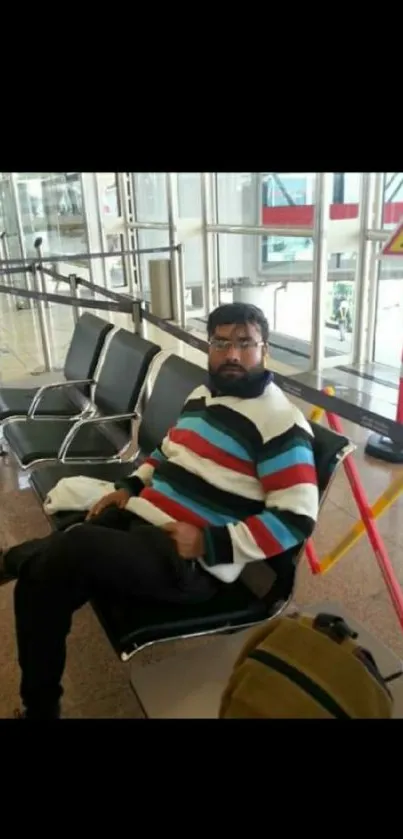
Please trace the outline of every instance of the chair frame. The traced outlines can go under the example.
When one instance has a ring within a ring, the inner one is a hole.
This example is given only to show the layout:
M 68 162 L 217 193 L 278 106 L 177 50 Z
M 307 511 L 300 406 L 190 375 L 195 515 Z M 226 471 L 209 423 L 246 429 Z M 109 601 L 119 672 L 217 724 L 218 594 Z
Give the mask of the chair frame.
M 4 436 L 4 429 L 11 421 L 37 420 L 69 421 L 74 422 L 80 418 L 85 417 L 94 413 L 96 409 L 92 400 L 92 395 L 87 397 L 82 394 L 82 410 L 71 414 L 55 415 L 51 413 L 37 416 L 36 412 L 39 408 L 40 403 L 49 391 L 58 389 L 74 387 L 81 385 L 96 386 L 97 380 L 95 377 L 88 379 L 65 379 L 59 382 L 53 382 L 41 385 L 37 389 L 32 388 L 33 394 L 32 399 L 26 414 L 18 414 L 0 419 L 0 433 Z M 96 367 L 97 368 L 105 350 L 108 345 L 110 338 L 117 328 L 112 326 L 106 333 L 102 346 L 98 355 Z M 72 345 L 73 337 L 66 354 L 65 361 Z M 1 449 L 0 453 L 4 453 Z
M 21 471 L 28 472 L 44 465 L 49 465 L 53 463 L 64 463 L 70 465 L 110 464 L 123 461 L 135 462 L 140 453 L 139 449 L 135 450 L 129 457 L 125 457 L 133 442 L 131 437 L 112 457 L 80 457 L 68 458 L 67 453 L 78 433 L 84 426 L 93 425 L 99 425 L 130 420 L 141 422 L 141 407 L 146 390 L 156 364 L 167 351 L 161 350 L 155 354 L 151 361 L 139 394 L 136 406 L 133 412 L 123 414 L 105 415 L 99 413 L 95 404 L 90 402 L 90 408 L 77 417 L 64 417 L 42 416 L 37 418 L 17 416 L 9 417 L 4 420 L 3 429 L 7 426 L 17 422 L 38 421 L 57 421 L 71 422 L 71 427 L 65 436 L 55 457 L 47 458 L 39 458 L 26 464 L 22 463 L 17 453 L 10 449 Z M 94 384 L 98 383 L 94 379 Z
M 88 405 L 84 405 L 82 412 L 71 416 L 55 416 L 51 414 L 47 415 L 37 416 L 36 412 L 43 398 L 49 391 L 63 388 L 76 387 L 80 385 L 84 385 L 93 386 L 97 384 L 96 378 L 72 380 L 55 383 L 51 383 L 40 386 L 38 390 L 33 398 L 25 418 L 20 416 L 20 419 L 28 419 L 33 420 L 50 419 L 59 420 L 61 419 L 73 421 L 89 412 L 92 413 L 94 409 L 94 405 L 90 399 L 84 397 L 84 401 L 88 401 Z M 11 417 L 6 419 L 2 422 L 7 423 L 7 419 L 14 419 L 18 417 Z

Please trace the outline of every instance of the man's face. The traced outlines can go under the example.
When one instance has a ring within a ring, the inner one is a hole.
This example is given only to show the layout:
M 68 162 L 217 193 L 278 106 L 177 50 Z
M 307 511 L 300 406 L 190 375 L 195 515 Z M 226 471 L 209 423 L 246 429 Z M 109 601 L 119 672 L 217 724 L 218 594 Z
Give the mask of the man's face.
M 264 359 L 265 349 L 259 327 L 253 324 L 237 325 L 228 325 L 218 326 L 210 339 L 209 360 L 209 368 L 211 372 L 231 382 L 239 380 L 251 373 L 263 371 L 264 367 Z

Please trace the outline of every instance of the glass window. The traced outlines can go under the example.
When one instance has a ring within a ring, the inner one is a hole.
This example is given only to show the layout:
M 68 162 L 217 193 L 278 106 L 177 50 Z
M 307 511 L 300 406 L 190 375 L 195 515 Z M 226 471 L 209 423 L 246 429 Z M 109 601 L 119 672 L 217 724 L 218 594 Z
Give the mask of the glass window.
M 101 215 L 106 219 L 110 219 L 119 218 L 121 214 L 121 210 L 119 197 L 117 177 L 117 173 L 97 173 L 99 190 Z
M 352 352 L 355 308 L 356 253 L 329 253 L 328 266 L 327 291 L 325 318 L 325 352 L 327 357 L 348 354 Z
M 17 187 L 25 244 L 28 255 L 35 255 L 34 242 L 39 235 L 42 239 L 42 248 L 44 255 L 66 255 L 70 253 L 84 253 L 88 251 L 87 235 L 83 208 L 81 174 L 77 173 L 17 173 Z
M 168 209 L 167 200 L 166 177 L 166 173 L 133 173 L 136 204 L 137 221 L 150 222 L 154 221 L 159 222 L 168 222 Z
M 359 203 L 360 183 L 361 177 L 360 173 L 333 173 L 332 201 L 330 208 L 330 219 L 334 221 L 353 218 L 357 218 L 359 214 Z
M 388 261 L 380 261 L 379 266 L 379 272 L 374 351 L 374 362 L 400 369 L 403 340 L 403 265 L 392 264 Z
M 392 230 L 398 223 L 403 215 L 403 173 L 386 173 L 385 182 L 383 212 L 383 229 Z
M 232 225 L 256 225 L 258 213 L 257 186 L 257 175 L 250 173 L 216 173 L 215 184 L 218 223 Z
M 315 173 L 262 173 L 261 178 L 261 221 L 262 225 L 279 226 L 313 226 L 314 221 L 315 179 Z M 359 205 L 360 173 L 333 173 L 333 182 L 331 192 L 330 219 L 334 221 L 358 217 Z
M 9 258 L 21 258 L 22 256 L 18 231 L 18 221 L 16 208 L 11 185 L 10 175 L 3 173 L 3 177 L 0 181 L 0 231 L 6 233 L 6 253 Z
M 309 359 L 309 346 L 302 349 L 298 341 L 311 342 L 312 305 L 312 256 L 313 242 L 309 240 L 307 250 L 311 255 L 310 260 L 300 261 L 297 273 L 291 245 L 294 239 L 289 236 L 290 242 L 286 241 L 283 252 L 284 259 L 270 264 L 269 269 L 263 275 L 260 268 L 261 255 L 266 237 L 256 235 L 218 234 L 217 241 L 220 287 L 220 304 L 237 300 L 253 303 L 263 309 L 268 319 L 272 331 L 291 337 L 291 341 L 286 342 L 293 352 L 298 343 L 297 352 L 304 352 Z
M 139 249 L 149 249 L 161 247 L 169 247 L 169 235 L 168 231 L 157 229 L 155 230 L 138 230 L 138 237 Z M 148 302 L 150 299 L 149 268 L 149 261 L 152 259 L 170 259 L 170 253 L 168 250 L 166 253 L 148 254 L 140 254 L 139 257 L 142 285 L 142 290 L 145 298 Z
M 112 289 L 122 287 L 126 285 L 123 261 L 123 256 L 118 256 L 114 257 L 112 256 L 105 259 L 105 263 L 107 274 L 107 287 Z M 121 252 L 124 248 L 124 237 L 120 234 L 111 234 L 106 236 L 107 246 L 108 253 Z
M 261 173 L 260 178 L 260 197 L 259 206 L 260 218 L 259 223 L 264 225 L 277 226 L 311 226 L 313 222 L 313 212 L 315 177 L 314 173 Z
M 200 173 L 178 173 L 178 200 L 179 216 L 182 218 L 199 218 L 201 215 L 201 182 Z
M 253 283 L 266 282 L 277 282 L 279 276 L 281 281 L 286 277 L 288 281 L 304 279 L 312 274 L 313 247 L 312 239 L 288 236 L 280 237 L 273 237 L 239 234 L 218 234 L 218 248 L 221 284 L 226 283 L 234 278 L 247 276 Z
M 201 309 L 203 305 L 204 296 L 203 289 L 204 269 L 202 236 L 199 235 L 187 238 L 184 242 L 184 271 L 185 293 L 185 302 L 186 310 L 190 312 Z
M 276 270 L 276 265 L 283 263 L 291 264 L 299 263 L 294 269 L 306 274 L 306 268 L 303 263 L 309 262 L 312 263 L 313 257 L 313 243 L 311 238 L 291 237 L 268 236 L 262 238 L 261 268 L 265 273 Z

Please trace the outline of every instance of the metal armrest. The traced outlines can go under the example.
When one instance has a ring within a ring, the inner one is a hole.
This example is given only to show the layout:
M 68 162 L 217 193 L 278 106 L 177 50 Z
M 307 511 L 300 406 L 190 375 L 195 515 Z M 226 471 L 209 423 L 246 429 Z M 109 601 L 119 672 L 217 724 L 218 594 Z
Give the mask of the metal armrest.
M 35 415 L 35 412 L 42 398 L 46 392 L 59 388 L 64 388 L 87 384 L 90 385 L 95 384 L 95 380 L 91 379 L 87 379 L 85 380 L 74 380 L 47 384 L 40 387 L 33 398 L 28 411 L 27 418 L 33 419 Z
M 93 425 L 102 424 L 110 422 L 118 422 L 137 418 L 139 416 L 137 410 L 130 413 L 106 416 L 100 416 L 81 419 L 76 422 L 68 432 L 61 445 L 57 456 L 58 460 L 65 462 L 68 451 L 81 428 L 87 425 Z

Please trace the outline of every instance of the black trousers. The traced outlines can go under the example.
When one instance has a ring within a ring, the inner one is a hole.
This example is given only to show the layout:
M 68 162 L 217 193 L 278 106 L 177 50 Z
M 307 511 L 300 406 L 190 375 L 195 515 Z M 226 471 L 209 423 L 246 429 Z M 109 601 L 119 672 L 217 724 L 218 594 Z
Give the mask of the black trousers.
M 55 716 L 63 692 L 61 682 L 66 660 L 66 640 L 71 627 L 73 613 L 101 591 L 132 596 L 136 599 L 184 604 L 208 599 L 216 593 L 220 584 L 197 563 L 180 558 L 173 541 L 168 534 L 125 511 L 110 508 L 90 522 L 79 525 L 66 532 L 55 532 L 44 538 L 33 540 L 11 548 L 5 556 L 5 569 L 17 579 L 14 598 L 18 659 L 22 674 L 20 692 L 28 717 L 41 718 Z

